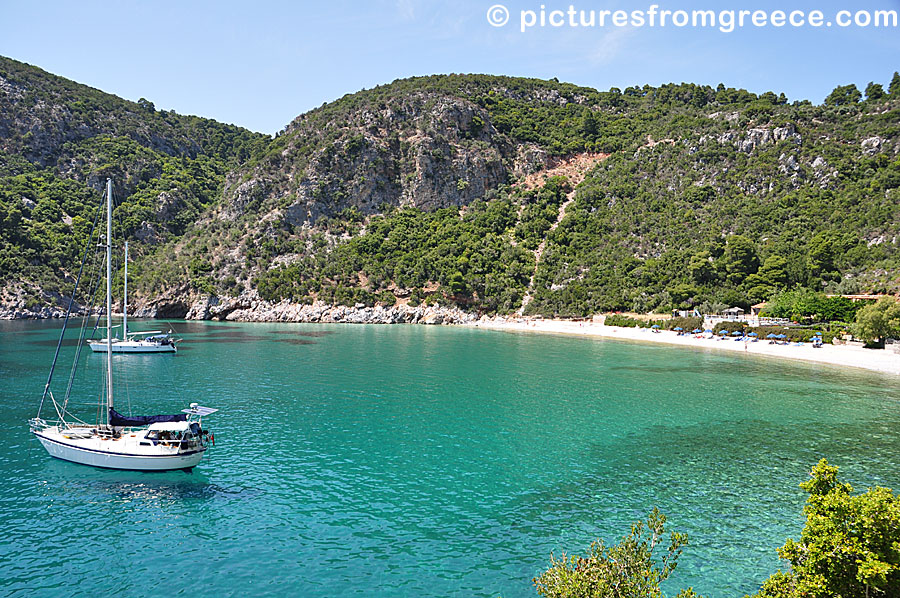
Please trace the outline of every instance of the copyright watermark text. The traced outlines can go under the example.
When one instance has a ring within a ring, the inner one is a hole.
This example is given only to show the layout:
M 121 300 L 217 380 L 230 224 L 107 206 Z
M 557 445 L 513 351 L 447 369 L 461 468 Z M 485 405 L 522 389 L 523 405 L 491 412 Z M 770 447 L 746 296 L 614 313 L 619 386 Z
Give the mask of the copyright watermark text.
M 643 10 L 611 10 L 579 9 L 574 4 L 562 9 L 548 9 L 544 4 L 535 10 L 521 10 L 518 14 L 518 26 L 521 33 L 537 28 L 604 28 L 611 27 L 688 28 L 713 28 L 725 33 L 747 28 L 813 27 L 868 28 L 898 28 L 898 10 L 840 10 L 830 15 L 820 10 L 699 10 L 665 9 L 654 3 Z M 510 20 L 510 11 L 503 4 L 494 4 L 487 9 L 487 20 L 493 27 L 505 27 Z

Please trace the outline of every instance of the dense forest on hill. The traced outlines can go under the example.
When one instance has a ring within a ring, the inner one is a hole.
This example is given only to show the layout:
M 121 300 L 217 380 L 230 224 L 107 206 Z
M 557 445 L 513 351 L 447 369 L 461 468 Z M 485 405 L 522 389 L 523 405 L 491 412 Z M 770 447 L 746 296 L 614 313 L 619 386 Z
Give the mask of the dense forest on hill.
M 145 305 L 164 293 L 189 297 L 257 292 L 263 299 L 354 304 L 440 302 L 478 311 L 573 316 L 611 310 L 651 311 L 725 304 L 746 306 L 795 288 L 829 292 L 897 292 L 900 165 L 900 76 L 864 89 L 841 85 L 820 105 L 790 101 L 781 94 L 684 84 L 599 91 L 559 82 L 483 75 L 448 75 L 406 79 L 353 94 L 299 116 L 273 138 L 205 119 L 156 110 L 149 101 L 129 102 L 14 61 L 0 58 L 0 274 L 6 287 L 4 302 L 46 303 L 67 289 L 107 175 L 116 181 L 116 229 L 134 242 L 133 285 Z
M 150 101 L 131 102 L 0 56 L 0 277 L 3 283 L 17 282 L 27 290 L 29 304 L 40 305 L 56 294 L 71 292 L 71 274 L 76 268 L 107 177 L 113 177 L 120 202 L 116 210 L 117 232 L 133 239 L 138 259 L 155 245 L 180 237 L 205 209 L 220 197 L 225 174 L 266 144 L 268 137 L 208 119 L 156 110 Z
M 303 250 L 307 245 L 322 248 L 345 229 L 308 235 L 286 226 L 269 230 L 269 250 L 255 257 L 256 283 L 263 297 L 309 301 L 322 295 L 341 302 L 390 302 L 396 294 L 416 301 L 439 284 L 437 299 L 503 312 L 517 310 L 529 290 L 535 295 L 526 312 L 570 316 L 609 310 L 646 310 L 696 307 L 708 303 L 748 306 L 795 287 L 836 292 L 896 292 L 900 107 L 900 83 L 895 82 L 889 94 L 870 85 L 866 101 L 839 87 L 823 106 L 788 101 L 772 93 L 757 96 L 740 90 L 683 85 L 601 92 L 560 84 L 489 77 L 450 76 L 408 80 L 345 98 L 302 121 L 350 122 L 355 112 L 370 114 L 406 94 L 432 91 L 467 97 L 483 108 L 494 129 L 512 145 L 535 144 L 555 156 L 594 150 L 611 153 L 572 191 L 564 180 L 551 179 L 541 191 L 526 191 L 516 184 L 516 175 L 467 207 L 438 210 L 383 209 L 354 231 L 354 238 L 329 252 Z M 271 266 L 268 255 L 292 255 L 291 264 Z M 546 246 L 536 265 L 534 251 L 542 241 Z M 560 212 L 570 192 L 575 202 Z M 301 130 L 295 121 L 286 136 Z

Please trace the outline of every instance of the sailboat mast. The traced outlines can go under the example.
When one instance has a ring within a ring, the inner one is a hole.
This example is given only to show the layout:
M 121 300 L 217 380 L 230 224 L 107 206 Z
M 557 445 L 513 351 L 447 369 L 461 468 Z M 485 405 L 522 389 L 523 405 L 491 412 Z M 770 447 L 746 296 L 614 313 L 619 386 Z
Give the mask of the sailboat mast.
M 112 181 L 109 177 L 107 180 L 107 228 L 106 251 L 107 268 L 106 287 L 107 345 L 107 423 L 109 425 L 110 411 L 113 407 L 112 356 L 112 343 L 111 339 L 112 331 L 111 313 L 112 305 L 111 287 L 112 265 Z
M 128 242 L 125 240 L 124 250 L 125 248 L 125 260 L 124 283 L 123 313 L 123 341 L 128 341 L 127 317 L 128 289 L 127 287 L 128 281 Z

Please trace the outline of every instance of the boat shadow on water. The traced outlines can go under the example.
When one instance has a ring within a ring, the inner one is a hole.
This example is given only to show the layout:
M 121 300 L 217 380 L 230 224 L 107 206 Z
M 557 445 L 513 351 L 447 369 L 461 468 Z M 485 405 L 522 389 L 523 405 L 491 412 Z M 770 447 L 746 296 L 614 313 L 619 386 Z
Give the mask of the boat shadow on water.
M 56 481 L 46 480 L 47 490 L 81 502 L 85 500 L 101 500 L 105 497 L 116 502 L 131 503 L 231 500 L 247 500 L 258 496 L 262 493 L 254 488 L 234 487 L 225 487 L 210 482 L 207 474 L 194 470 L 182 471 L 141 472 L 122 470 L 101 469 L 55 460 L 47 463 L 47 473 L 55 477 Z M 79 475 L 78 479 L 71 476 L 75 469 Z

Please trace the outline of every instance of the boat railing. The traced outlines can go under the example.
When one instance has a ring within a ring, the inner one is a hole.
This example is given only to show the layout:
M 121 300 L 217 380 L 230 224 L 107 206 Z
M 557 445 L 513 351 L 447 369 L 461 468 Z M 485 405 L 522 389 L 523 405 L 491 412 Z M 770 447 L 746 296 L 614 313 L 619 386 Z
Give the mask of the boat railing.
M 32 431 L 36 431 L 51 427 L 49 423 L 43 419 L 38 417 L 29 419 L 29 426 Z
M 209 447 L 208 443 L 204 443 L 200 438 L 193 438 L 191 439 L 170 439 L 166 440 L 156 439 L 147 439 L 147 442 L 151 442 L 155 446 L 160 445 L 178 450 L 185 450 L 194 449 L 202 447 Z

